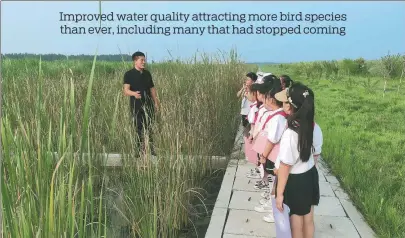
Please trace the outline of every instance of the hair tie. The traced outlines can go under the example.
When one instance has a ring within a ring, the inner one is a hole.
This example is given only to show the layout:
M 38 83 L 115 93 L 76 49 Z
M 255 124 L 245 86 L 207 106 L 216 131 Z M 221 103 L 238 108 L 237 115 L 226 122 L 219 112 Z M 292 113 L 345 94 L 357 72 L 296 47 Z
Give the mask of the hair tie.
M 306 98 L 309 94 L 308 90 L 304 90 L 306 91 L 303 93 L 304 98 Z

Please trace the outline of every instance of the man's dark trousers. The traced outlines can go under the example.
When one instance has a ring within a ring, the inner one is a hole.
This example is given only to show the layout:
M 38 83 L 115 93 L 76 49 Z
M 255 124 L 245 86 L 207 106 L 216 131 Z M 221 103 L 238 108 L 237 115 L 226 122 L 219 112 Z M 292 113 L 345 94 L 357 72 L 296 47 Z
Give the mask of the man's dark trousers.
M 137 148 L 139 149 L 139 153 L 142 149 L 142 147 L 145 142 L 145 134 L 148 136 L 149 140 L 149 144 L 151 151 L 152 154 L 155 154 L 153 142 L 152 128 L 152 124 L 154 121 L 155 114 L 153 106 L 150 106 L 140 110 L 138 112 L 134 113 L 133 118 L 138 138 L 137 143 Z M 144 112 L 147 111 L 147 113 Z

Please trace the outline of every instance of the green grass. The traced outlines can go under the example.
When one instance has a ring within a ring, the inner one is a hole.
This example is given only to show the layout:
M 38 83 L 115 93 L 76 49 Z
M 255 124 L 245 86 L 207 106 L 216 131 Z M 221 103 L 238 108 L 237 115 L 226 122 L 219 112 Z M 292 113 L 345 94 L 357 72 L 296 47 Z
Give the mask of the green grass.
M 316 101 L 316 120 L 321 127 L 324 137 L 323 151 L 322 156 L 330 166 L 334 175 L 342 182 L 344 188 L 379 237 L 405 237 L 405 185 L 405 136 L 405 88 L 401 87 L 398 92 L 399 80 L 390 80 L 387 85 L 388 90 L 383 98 L 384 81 L 376 76 L 372 78 L 347 76 L 342 77 L 338 80 L 307 80 L 305 75 L 295 74 L 285 69 L 280 70 L 277 66 L 266 66 L 261 69 L 266 72 L 272 72 L 277 74 L 286 73 L 290 75 L 293 80 L 301 81 L 307 84 L 314 90 Z
M 102 237 L 115 231 L 114 225 L 127 225 L 134 237 L 176 237 L 184 227 L 189 227 L 193 218 L 190 212 L 195 201 L 204 201 L 203 181 L 215 172 L 210 160 L 205 158 L 187 157 L 182 155 L 230 155 L 240 118 L 236 116 L 239 110 L 239 102 L 235 100 L 235 94 L 242 82 L 247 68 L 237 60 L 236 54 L 232 52 L 227 62 L 218 62 L 203 55 L 203 62 L 191 62 L 187 64 L 176 62 L 158 64 L 150 66 L 162 105 L 161 111 L 153 128 L 159 157 L 156 164 L 149 163 L 149 155 L 136 160 L 135 130 L 130 123 L 128 98 L 122 95 L 123 73 L 132 67 L 130 63 L 118 62 L 114 63 L 75 61 L 42 62 L 38 60 L 6 60 L 2 62 L 3 82 L 3 115 L 2 122 L 3 166 L 4 175 L 1 179 L 3 204 L 3 231 L 5 237 Z M 125 153 L 124 166 L 117 171 L 108 171 L 102 167 L 96 153 Z M 54 156 L 49 152 L 57 152 L 59 156 Z M 87 157 L 81 153 L 91 153 Z

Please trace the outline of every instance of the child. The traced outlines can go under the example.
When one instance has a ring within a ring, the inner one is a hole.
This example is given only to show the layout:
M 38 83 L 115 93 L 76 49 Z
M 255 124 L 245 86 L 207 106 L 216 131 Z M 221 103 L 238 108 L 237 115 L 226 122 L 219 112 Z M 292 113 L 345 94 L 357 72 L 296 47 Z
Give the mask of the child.
M 247 96 L 248 100 L 253 103 L 250 105 L 250 109 L 248 114 L 247 117 L 249 124 L 248 128 L 246 128 L 250 130 L 245 130 L 244 137 L 246 138 L 245 141 L 245 153 L 247 160 L 253 162 L 252 158 L 247 158 L 250 157 L 254 157 L 252 156 L 254 155 L 250 156 L 251 152 L 246 151 L 251 149 L 250 140 L 250 136 L 252 128 L 252 124 L 253 126 L 257 117 L 258 111 L 261 105 L 257 98 L 257 90 L 255 86 L 254 85 L 256 84 L 253 84 Z M 246 175 L 249 178 L 260 178 L 260 171 L 259 167 L 257 167 L 256 168 L 249 171 Z M 258 166 L 256 159 L 255 161 L 256 165 Z
M 266 184 L 266 186 L 270 186 L 267 178 L 270 174 L 273 175 L 274 163 L 268 158 L 273 149 L 276 144 L 278 144 L 285 129 L 286 122 L 287 122 L 286 118 L 287 114 L 283 110 L 282 106 L 282 102 L 278 101 L 274 98 L 275 94 L 282 91 L 281 84 L 279 79 L 274 81 L 272 89 L 265 95 L 265 104 L 271 111 L 266 119 L 265 124 L 264 123 L 262 129 L 265 133 L 264 132 L 263 137 L 265 145 L 263 149 L 260 153 L 260 162 L 265 168 L 265 173 L 263 181 L 262 179 L 262 184 Z M 270 212 L 272 208 L 271 200 L 267 199 L 259 201 L 262 205 L 254 208 L 258 212 Z M 268 217 L 264 217 L 265 220 Z M 271 218 L 266 220 L 273 219 Z
M 258 91 L 257 92 L 257 101 L 260 103 L 259 110 L 255 119 L 253 123 L 252 122 L 251 137 L 252 142 L 253 140 L 257 135 L 260 131 L 260 127 L 259 125 L 261 122 L 261 120 L 264 115 L 268 110 L 269 109 L 265 108 L 263 104 L 264 100 L 265 94 L 270 91 L 273 86 L 273 82 L 277 80 L 278 80 L 276 76 L 270 74 L 266 76 L 262 79 L 263 83 L 257 84 L 252 85 L 252 90 Z
M 280 143 L 280 149 L 275 166 L 278 168 L 275 194 L 277 210 L 283 211 L 283 203 L 289 207 L 291 229 L 293 237 L 313 237 L 314 233 L 314 205 L 318 205 L 320 197 L 319 188 L 319 176 L 315 165 L 313 153 L 313 147 L 314 141 L 319 144 L 319 130 L 314 130 L 315 125 L 314 120 L 315 109 L 314 102 L 314 95 L 312 90 L 306 86 L 300 83 L 293 83 L 291 86 L 275 95 L 276 99 L 283 102 L 284 111 L 288 113 L 287 122 L 287 128 L 283 134 Z
M 280 79 L 280 82 L 281 90 L 285 90 L 288 87 L 293 83 L 293 80 L 287 75 L 281 75 L 279 79 Z M 261 200 L 260 199 L 260 204 L 262 204 L 262 205 L 268 201 L 268 200 L 272 197 L 270 196 L 275 194 L 275 188 L 273 185 L 273 188 L 271 192 L 271 194 L 270 191 L 260 194 L 265 199 Z M 277 168 L 274 167 L 272 171 L 272 173 L 275 177 L 277 174 Z M 287 129 L 287 124 L 285 126 Z M 287 112 L 286 112 L 287 114 L 289 113 Z
M 254 72 L 250 72 L 246 74 L 246 77 L 245 82 L 242 88 L 238 91 L 237 96 L 240 97 L 242 96 L 241 109 L 241 113 L 240 111 L 243 128 L 244 127 L 245 129 L 247 127 L 249 123 L 247 119 L 247 116 L 250 109 L 250 104 L 251 106 L 252 102 L 248 100 L 247 96 L 249 92 L 251 85 L 257 80 L 257 76 Z
M 263 124 L 271 110 L 263 104 L 265 98 L 265 94 L 270 91 L 273 86 L 274 81 L 279 80 L 273 75 L 268 75 L 263 78 L 263 84 L 256 84 L 254 88 L 257 90 L 258 99 L 262 104 L 257 114 L 256 120 L 252 126 L 253 128 L 250 130 L 252 131 L 250 139 L 251 143 L 256 139 L 258 135 L 261 130 Z M 262 180 L 255 183 L 254 188 L 256 189 L 269 189 L 268 176 L 265 176 L 264 166 L 259 161 L 259 154 L 257 154 L 257 159 L 260 172 Z M 264 183 L 263 179 L 267 180 Z
M 271 88 L 272 84 L 271 84 L 273 77 L 267 76 L 263 79 L 263 83 L 259 84 L 257 83 L 253 84 L 251 88 L 251 92 L 256 94 L 256 102 L 252 107 L 248 117 L 251 126 L 249 134 L 250 135 L 248 141 L 252 144 L 253 140 L 257 133 L 256 124 L 260 122 L 267 109 L 263 106 L 264 94 Z M 262 178 L 264 175 L 264 170 L 260 163 L 258 162 L 259 158 L 257 158 L 257 167 L 246 174 L 247 178 Z
M 249 114 L 250 114 L 249 119 L 250 124 L 250 128 L 248 140 L 248 143 L 252 144 L 254 132 L 255 130 L 255 126 L 257 123 L 261 118 L 266 110 L 264 107 L 263 102 L 262 85 L 260 84 L 253 84 L 251 88 L 252 92 L 254 92 L 256 96 L 256 102 L 253 104 Z M 256 164 L 257 162 L 257 168 L 253 171 L 248 172 L 247 177 L 250 178 L 259 178 L 263 177 L 263 173 L 264 173 L 263 169 L 260 165 L 260 164 L 257 159 Z

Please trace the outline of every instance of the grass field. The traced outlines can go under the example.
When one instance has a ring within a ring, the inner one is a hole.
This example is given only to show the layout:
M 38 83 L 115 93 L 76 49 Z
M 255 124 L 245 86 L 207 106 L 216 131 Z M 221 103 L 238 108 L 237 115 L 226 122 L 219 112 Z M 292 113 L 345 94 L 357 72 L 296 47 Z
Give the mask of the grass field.
M 204 198 L 203 184 L 215 173 L 209 160 L 194 159 L 180 155 L 229 155 L 240 119 L 238 115 L 240 103 L 235 96 L 248 70 L 256 71 L 257 67 L 239 62 L 232 52 L 227 62 L 215 62 L 207 57 L 201 62 L 171 62 L 149 65 L 163 106 L 155 127 L 159 159 L 155 165 L 135 158 L 134 129 L 129 125 L 128 99 L 121 95 L 123 73 L 131 67 L 130 62 L 103 62 L 69 61 L 43 62 L 39 60 L 5 60 L 2 64 L 3 111 L 2 126 L 3 160 L 2 192 L 3 200 L 3 230 L 6 237 L 101 237 L 109 232 L 114 212 L 109 199 L 116 191 L 111 189 L 111 182 L 122 191 L 122 203 L 119 212 L 135 236 L 148 237 L 178 237 L 182 229 L 193 226 L 193 205 Z M 377 62 L 371 62 L 366 73 L 356 67 L 354 61 L 343 61 L 342 65 L 310 63 L 303 64 L 262 66 L 263 71 L 290 75 L 294 80 L 306 82 L 315 91 L 317 111 L 316 119 L 324 133 L 323 155 L 369 223 L 381 237 L 405 237 L 405 167 L 402 161 L 405 155 L 405 88 L 400 86 L 400 64 L 395 64 L 395 70 L 382 70 Z M 124 167 L 118 171 L 105 171 L 94 154 L 104 152 L 129 154 Z M 53 158 L 50 151 L 56 151 L 61 156 Z M 88 158 L 75 152 L 92 153 Z M 149 169 L 142 169 L 145 162 Z

